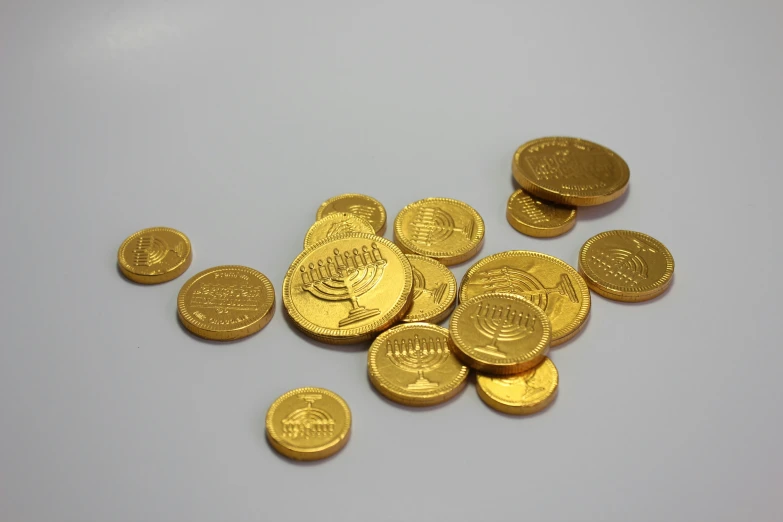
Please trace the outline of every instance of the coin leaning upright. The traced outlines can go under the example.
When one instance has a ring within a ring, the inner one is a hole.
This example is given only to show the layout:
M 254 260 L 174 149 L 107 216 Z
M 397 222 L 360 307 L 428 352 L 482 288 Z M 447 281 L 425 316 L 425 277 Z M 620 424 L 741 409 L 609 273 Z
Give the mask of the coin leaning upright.
M 382 204 L 374 198 L 361 194 L 348 193 L 336 196 L 325 201 L 319 208 L 316 213 L 316 219 L 319 220 L 331 213 L 342 213 L 347 212 L 364 219 L 372 225 L 377 235 L 381 236 L 385 233 L 386 227 L 386 211 Z
M 137 283 L 146 284 L 156 284 L 169 281 L 179 276 L 187 270 L 192 260 L 192 251 L 190 241 L 186 235 L 179 231 L 168 227 L 154 227 L 141 230 L 133 234 L 123 241 L 118 251 L 118 266 L 125 277 Z

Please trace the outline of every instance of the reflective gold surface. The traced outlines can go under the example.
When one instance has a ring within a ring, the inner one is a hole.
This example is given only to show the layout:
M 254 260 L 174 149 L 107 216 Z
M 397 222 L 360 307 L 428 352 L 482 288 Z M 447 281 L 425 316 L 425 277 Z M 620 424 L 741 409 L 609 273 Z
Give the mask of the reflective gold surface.
M 154 227 L 141 230 L 128 237 L 121 245 L 118 251 L 118 265 L 121 271 L 128 279 L 141 284 L 155 284 L 170 281 L 185 272 L 192 262 L 192 252 L 190 240 L 183 233 L 171 228 L 163 227 Z
M 366 220 L 353 214 L 345 212 L 335 212 L 327 215 L 317 221 L 311 226 L 306 235 L 304 241 L 304 249 L 322 240 L 335 235 L 351 233 L 365 233 L 374 234 L 375 231 L 372 225 Z
M 366 195 L 349 193 L 336 196 L 327 200 L 318 208 L 315 219 L 320 220 L 325 216 L 332 213 L 350 213 L 366 220 L 372 225 L 376 234 L 381 236 L 385 233 L 386 227 L 386 211 L 382 204 L 376 199 Z
M 497 410 L 508 414 L 521 415 L 535 413 L 544 409 L 555 399 L 558 387 L 558 373 L 556 367 L 549 358 L 545 357 L 538 365 L 520 374 L 505 376 L 497 376 L 478 374 L 476 382 L 479 396 L 489 406 Z
M 402 318 L 402 322 L 426 322 L 437 323 L 447 318 L 453 309 L 457 293 L 457 284 L 455 276 L 446 266 L 436 260 L 422 256 L 407 254 L 406 256 L 411 265 L 413 274 L 413 303 L 406 315 Z
M 521 233 L 535 237 L 553 237 L 561 235 L 572 229 L 576 222 L 577 207 L 555 204 L 532 195 L 520 189 L 513 193 L 508 200 L 506 214 L 507 220 L 511 226 Z

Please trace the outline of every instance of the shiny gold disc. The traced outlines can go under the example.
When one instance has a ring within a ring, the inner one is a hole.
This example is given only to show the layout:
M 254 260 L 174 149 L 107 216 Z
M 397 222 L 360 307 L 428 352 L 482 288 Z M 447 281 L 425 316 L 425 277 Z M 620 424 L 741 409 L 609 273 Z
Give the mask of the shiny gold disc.
M 537 306 L 517 295 L 505 293 L 489 293 L 472 298 L 460 304 L 455 311 L 449 325 L 450 342 L 454 353 L 462 362 L 479 371 L 496 375 L 505 375 L 519 373 L 538 364 L 549 350 L 551 337 L 551 327 L 546 314 Z
M 307 233 L 304 240 L 304 247 L 305 249 L 317 242 L 335 235 L 351 233 L 363 233 L 376 234 L 373 226 L 366 220 L 350 213 L 345 212 L 343 213 L 334 213 L 328 214 L 314 223 L 310 228 Z
M 449 333 L 445 328 L 425 323 L 414 323 L 396 326 L 380 334 L 373 342 L 368 353 L 368 370 L 370 381 L 377 390 L 392 401 L 411 406 L 429 406 L 444 402 L 453 397 L 463 389 L 467 381 L 468 369 L 452 353 L 448 345 Z
M 575 269 L 560 259 L 542 253 L 526 251 L 508 251 L 489 256 L 480 260 L 467 271 L 462 280 L 460 290 L 460 301 L 465 301 L 475 296 L 490 292 L 506 292 L 516 294 L 527 299 L 540 308 L 548 315 L 552 329 L 552 346 L 560 344 L 573 337 L 584 326 L 590 310 L 591 298 L 587 284 Z
M 435 258 L 447 266 L 460 263 L 476 255 L 483 243 L 484 235 L 484 222 L 480 215 L 470 206 L 463 202 L 447 198 L 426 198 L 408 205 L 401 210 L 394 222 L 394 240 L 404 252 Z
M 273 402 L 268 411 L 265 424 L 268 441 L 273 448 L 284 456 L 298 460 L 316 460 L 326 458 L 340 451 L 348 443 L 351 427 L 351 412 L 345 401 L 339 395 L 322 388 L 305 387 L 292 390 L 286 393 Z
M 595 143 L 577 138 L 563 137 L 545 137 L 528 142 L 519 147 L 514 156 L 512 164 L 512 171 L 515 178 L 525 190 L 536 196 L 556 203 L 579 206 L 597 205 L 611 201 L 621 196 L 627 188 L 630 172 L 627 164 L 621 157 L 609 149 Z
M 477 374 L 477 390 L 481 399 L 492 408 L 507 414 L 524 415 L 535 413 L 544 409 L 555 399 L 558 387 L 558 373 L 556 367 L 549 358 L 545 357 L 538 365 L 525 371 L 520 374 L 504 376 L 497 376 Z
M 439 323 L 449 316 L 454 306 L 457 293 L 457 285 L 456 278 L 448 268 L 437 260 L 422 256 L 407 254 L 407 258 L 411 264 L 413 276 L 413 303 L 410 309 L 401 321 L 406 323 L 421 322 Z
M 195 335 L 212 340 L 226 341 L 239 339 L 257 332 L 269 323 L 274 313 L 275 296 L 273 286 L 267 277 L 258 271 L 244 266 L 226 265 L 207 269 L 195 275 L 184 284 L 178 295 L 178 315 L 183 325 Z
M 601 233 L 587 240 L 580 250 L 579 259 L 579 269 L 591 289 L 602 296 L 618 301 L 633 302 L 649 300 L 664 292 L 671 282 L 674 271 L 674 261 L 671 253 L 663 244 L 651 236 L 638 232 L 622 230 L 614 230 Z
M 384 207 L 378 200 L 366 195 L 349 193 L 340 195 L 329 199 L 322 204 L 317 211 L 315 219 L 319 220 L 331 213 L 350 213 L 364 219 L 372 225 L 376 234 L 381 236 L 385 233 L 386 227 L 386 212 Z
M 283 281 L 283 300 L 286 310 L 297 327 L 310 336 L 325 342 L 343 344 L 361 342 L 386 329 L 399 320 L 411 307 L 413 280 L 411 265 L 399 248 L 388 240 L 371 234 L 350 234 L 333 236 L 313 245 L 300 254 L 292 263 Z
M 509 224 L 518 231 L 524 234 L 535 237 L 553 237 L 561 235 L 572 229 L 576 222 L 576 207 L 561 205 L 549 202 L 532 195 L 520 189 L 513 193 L 508 200 L 506 215 Z
M 190 240 L 183 233 L 171 228 L 163 227 L 155 227 L 141 230 L 128 237 L 121 245 L 118 251 L 118 264 L 121 271 L 128 279 L 141 284 L 155 284 L 170 281 L 185 272 L 192 262 L 192 253 Z

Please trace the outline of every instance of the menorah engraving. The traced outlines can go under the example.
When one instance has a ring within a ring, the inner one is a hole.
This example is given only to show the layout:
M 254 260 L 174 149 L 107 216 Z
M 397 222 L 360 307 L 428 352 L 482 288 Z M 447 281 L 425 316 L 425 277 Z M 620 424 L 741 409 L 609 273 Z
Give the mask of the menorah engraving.
M 421 207 L 416 210 L 415 216 L 411 224 L 413 231 L 411 236 L 413 241 L 417 243 L 428 245 L 444 241 L 456 232 L 464 234 L 468 238 L 472 237 L 474 224 L 472 218 L 464 227 L 457 227 L 454 218 L 448 213 L 440 208 L 432 207 Z
M 372 243 L 370 248 L 362 246 L 361 251 L 355 247 L 352 251 L 345 251 L 342 255 L 336 247 L 333 252 L 334 256 L 300 268 L 302 280 L 302 289 L 309 292 L 317 298 L 328 301 L 336 301 L 349 300 L 352 307 L 348 316 L 342 319 L 338 323 L 340 327 L 352 324 L 380 314 L 380 309 L 369 309 L 359 304 L 358 298 L 373 289 L 381 279 L 387 262 L 383 257 L 376 243 Z
M 345 219 L 332 224 L 327 231 L 326 236 L 327 237 L 334 235 L 346 233 L 353 233 L 361 231 L 357 225 L 349 220 L 350 219 Z
M 475 277 L 470 280 L 469 285 L 480 286 L 484 292 L 504 292 L 513 293 L 525 298 L 546 311 L 550 294 L 559 294 L 565 297 L 570 301 L 575 303 L 579 301 L 576 291 L 568 274 L 562 272 L 559 282 L 552 287 L 546 287 L 533 275 L 526 271 L 506 266 L 477 273 Z
M 164 239 L 155 235 L 143 235 L 138 238 L 136 247 L 133 251 L 135 266 L 150 266 L 162 262 L 169 252 L 174 252 L 179 258 L 183 257 L 185 248 L 184 243 L 179 242 L 173 248 L 169 247 Z
M 420 299 L 418 298 L 425 294 L 429 295 L 436 304 L 440 303 L 445 293 L 448 289 L 448 286 L 445 282 L 438 285 L 433 289 L 428 289 L 426 286 L 426 282 L 423 273 L 415 267 L 412 267 L 413 277 L 413 297 L 414 301 Z
M 510 305 L 505 306 L 486 303 L 479 303 L 470 317 L 475 324 L 479 332 L 490 339 L 490 343 L 485 346 L 472 348 L 476 351 L 502 358 L 508 357 L 497 347 L 497 343 L 501 341 L 505 342 L 519 340 L 534 332 L 537 318 L 529 313 L 522 313 L 512 309 Z
M 417 380 L 406 387 L 411 390 L 428 390 L 437 388 L 439 384 L 424 377 L 424 372 L 435 370 L 448 359 L 450 353 L 445 341 L 438 337 L 420 338 L 416 334 L 413 339 L 400 339 L 388 340 L 386 344 L 387 350 L 386 354 L 390 361 L 401 370 L 417 374 Z
M 568 150 L 560 150 L 553 153 L 541 152 L 528 155 L 524 159 L 538 181 L 562 180 L 570 180 L 578 176 L 580 184 L 599 183 L 612 174 L 614 170 L 614 164 L 611 158 L 602 152 L 591 152 L 585 151 L 573 154 Z
M 313 407 L 313 403 L 323 397 L 319 394 L 303 394 L 298 397 L 307 403 L 306 407 L 298 409 L 292 412 L 282 420 L 283 428 L 282 435 L 291 439 L 303 438 L 307 439 L 314 438 L 327 438 L 333 435 L 335 422 L 329 413 L 321 409 Z

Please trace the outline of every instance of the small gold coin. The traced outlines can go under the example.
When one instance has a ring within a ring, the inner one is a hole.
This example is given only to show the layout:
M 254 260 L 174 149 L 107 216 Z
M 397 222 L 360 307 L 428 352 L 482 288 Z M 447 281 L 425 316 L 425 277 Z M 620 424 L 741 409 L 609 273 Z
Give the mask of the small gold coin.
M 525 190 L 536 196 L 556 203 L 579 206 L 597 205 L 611 201 L 621 196 L 627 188 L 630 172 L 627 164 L 621 157 L 609 149 L 586 140 L 567 137 L 546 137 L 527 142 L 518 148 L 513 158 L 512 169 L 515 178 Z
M 337 344 L 357 343 L 369 339 L 375 334 L 386 329 L 399 320 L 411 307 L 413 281 L 411 265 L 399 248 L 388 240 L 371 234 L 350 234 L 333 236 L 313 245 L 300 254 L 292 263 L 283 281 L 283 301 L 288 314 L 297 326 L 308 335 L 322 341 Z
M 664 292 L 671 282 L 674 271 L 674 261 L 671 253 L 661 242 L 643 233 L 623 230 L 614 230 L 601 233 L 587 240 L 580 250 L 579 261 L 579 269 L 591 289 L 602 296 L 618 301 L 633 302 L 649 300 Z
M 492 408 L 507 414 L 524 415 L 535 413 L 544 409 L 555 399 L 558 386 L 558 373 L 556 367 L 549 358 L 545 357 L 538 365 L 520 374 L 505 376 L 497 376 L 477 374 L 477 390 L 481 399 Z
M 551 329 L 547 316 L 540 308 L 529 301 L 517 295 L 505 293 L 491 293 L 478 296 L 460 304 L 453 314 L 449 327 L 450 340 L 453 351 L 462 362 L 479 371 L 496 375 L 505 375 L 519 373 L 537 365 L 547 353 L 550 347 Z
M 128 237 L 121 245 L 118 252 L 118 264 L 121 271 L 128 279 L 141 284 L 155 284 L 170 281 L 185 272 L 192 262 L 192 253 L 190 240 L 183 233 L 171 228 L 163 227 L 155 227 L 141 230 Z
M 413 303 L 406 315 L 402 318 L 402 322 L 425 322 L 438 323 L 448 317 L 455 303 L 457 292 L 457 284 L 456 279 L 450 270 L 445 265 L 434 259 L 422 256 L 407 254 L 407 258 L 411 264 L 413 276 Z
M 535 237 L 553 237 L 561 235 L 572 229 L 576 222 L 576 207 L 555 204 L 534 196 L 520 189 L 513 193 L 508 200 L 506 215 L 509 224 L 518 231 L 524 234 Z
M 345 212 L 346 213 L 334 213 L 328 214 L 314 223 L 310 228 L 307 233 L 304 240 L 304 247 L 305 249 L 317 242 L 335 235 L 350 233 L 363 233 L 376 234 L 373 226 L 366 220 L 353 214 Z
M 480 250 L 484 237 L 484 222 L 480 215 L 470 206 L 463 202 L 447 198 L 426 198 L 408 205 L 402 209 L 395 219 L 394 228 L 394 240 L 404 252 L 435 258 L 447 266 L 460 263 L 474 256 Z
M 377 200 L 369 196 L 358 194 L 343 194 L 329 199 L 320 206 L 316 214 L 316 219 L 319 220 L 331 213 L 350 213 L 364 219 L 371 224 L 376 235 L 382 236 L 385 232 L 386 228 L 386 211 L 382 204 Z
M 377 390 L 392 401 L 412 406 L 429 406 L 444 402 L 453 397 L 463 389 L 467 381 L 468 369 L 452 354 L 448 345 L 449 333 L 445 328 L 425 323 L 414 323 L 396 326 L 384 332 L 375 339 L 368 352 L 368 370 L 370 381 Z
M 271 319 L 274 313 L 275 296 L 273 286 L 266 276 L 254 269 L 242 266 L 226 265 L 207 269 L 195 275 L 184 284 L 178 295 L 178 315 L 183 325 L 192 333 L 205 339 L 225 341 L 243 338 L 261 330 Z
M 351 412 L 345 401 L 339 395 L 322 388 L 305 387 L 292 390 L 286 393 L 273 402 L 268 411 L 265 422 L 267 438 L 273 448 L 286 457 L 298 460 L 316 460 L 326 458 L 340 451 L 348 443 L 351 427 Z
M 475 296 L 491 292 L 504 292 L 516 294 L 527 299 L 540 308 L 548 315 L 552 329 L 552 346 L 560 344 L 573 337 L 584 326 L 590 310 L 591 298 L 587 284 L 575 269 L 560 259 L 542 253 L 526 251 L 508 251 L 489 256 L 480 260 L 469 269 L 463 277 L 460 289 L 460 301 L 465 301 Z

